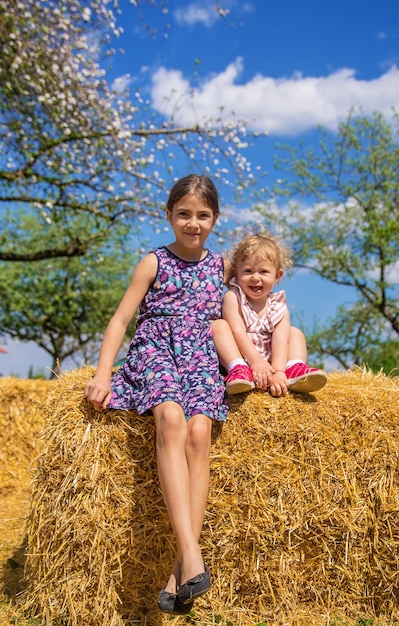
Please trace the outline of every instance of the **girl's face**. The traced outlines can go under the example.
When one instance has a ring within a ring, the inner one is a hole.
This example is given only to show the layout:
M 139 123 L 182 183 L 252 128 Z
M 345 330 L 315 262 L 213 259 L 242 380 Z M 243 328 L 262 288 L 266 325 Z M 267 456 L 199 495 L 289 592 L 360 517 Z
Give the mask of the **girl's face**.
M 244 260 L 239 260 L 236 265 L 236 270 L 235 274 L 236 280 L 250 302 L 260 301 L 266 298 L 276 283 L 283 275 L 283 270 L 277 270 L 274 263 L 267 259 L 260 259 L 255 257 Z
M 214 215 L 212 209 L 205 205 L 201 199 L 195 195 L 187 195 L 182 198 L 176 203 L 171 211 L 167 210 L 167 218 L 174 231 L 177 245 L 181 251 L 194 251 L 202 249 L 205 242 L 217 220 L 217 215 Z

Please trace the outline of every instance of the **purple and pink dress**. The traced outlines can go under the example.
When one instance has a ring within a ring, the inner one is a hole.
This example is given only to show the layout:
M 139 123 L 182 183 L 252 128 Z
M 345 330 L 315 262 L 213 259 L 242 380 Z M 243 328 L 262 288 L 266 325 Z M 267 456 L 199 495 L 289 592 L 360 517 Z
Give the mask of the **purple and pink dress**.
M 197 414 L 203 414 L 214 420 L 226 421 L 228 408 L 224 382 L 219 369 L 219 362 L 213 340 L 211 321 L 220 318 L 223 292 L 223 258 L 208 249 L 203 259 L 197 262 L 188 262 L 177 257 L 164 246 L 153 251 L 157 258 L 158 267 L 156 276 L 141 304 L 136 322 L 136 331 L 131 341 L 125 362 L 114 375 L 111 382 L 112 392 L 109 408 L 129 410 L 135 408 L 139 414 L 143 414 L 162 402 L 173 401 L 182 406 L 186 420 Z

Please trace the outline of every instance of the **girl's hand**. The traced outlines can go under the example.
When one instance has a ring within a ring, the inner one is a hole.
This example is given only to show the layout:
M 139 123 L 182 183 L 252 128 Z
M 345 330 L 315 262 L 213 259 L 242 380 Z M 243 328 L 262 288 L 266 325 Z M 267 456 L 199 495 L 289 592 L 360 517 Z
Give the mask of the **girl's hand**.
M 287 379 L 285 372 L 278 370 L 274 371 L 271 377 L 271 381 L 269 386 L 270 392 L 272 396 L 277 397 L 284 395 L 288 392 Z
M 85 385 L 84 392 L 85 397 L 91 402 L 96 410 L 106 409 L 110 401 L 112 392 L 110 383 L 110 379 L 105 380 L 95 375 L 94 378 Z
M 272 376 L 272 371 L 270 363 L 262 358 L 254 362 L 251 363 L 251 366 L 253 377 L 256 387 L 266 390 L 269 386 Z

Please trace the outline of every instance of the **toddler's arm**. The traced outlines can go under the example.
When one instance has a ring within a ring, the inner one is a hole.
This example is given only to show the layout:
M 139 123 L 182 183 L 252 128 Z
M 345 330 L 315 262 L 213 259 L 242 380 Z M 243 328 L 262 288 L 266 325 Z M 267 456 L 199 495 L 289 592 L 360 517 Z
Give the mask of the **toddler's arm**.
M 155 255 L 151 253 L 140 261 L 128 287 L 116 311 L 110 321 L 105 332 L 100 351 L 96 373 L 92 380 L 86 384 L 84 392 L 86 398 L 93 403 L 95 410 L 108 407 L 111 396 L 111 386 L 110 381 L 114 362 L 128 327 L 157 272 L 157 260 Z
M 252 369 L 253 377 L 257 386 L 261 388 L 267 389 L 271 375 L 271 366 L 262 356 L 253 344 L 247 333 L 246 327 L 242 317 L 238 300 L 234 292 L 228 291 L 224 296 L 222 310 L 223 317 L 228 322 L 236 341 L 238 347 L 242 355 Z

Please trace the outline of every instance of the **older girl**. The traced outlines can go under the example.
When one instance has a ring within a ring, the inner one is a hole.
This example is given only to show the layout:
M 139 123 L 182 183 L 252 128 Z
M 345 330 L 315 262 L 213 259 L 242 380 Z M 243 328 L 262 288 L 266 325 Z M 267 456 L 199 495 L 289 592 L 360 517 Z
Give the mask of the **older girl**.
M 227 414 L 227 401 L 224 381 L 220 374 L 218 357 L 213 340 L 212 323 L 221 337 L 220 356 L 225 363 L 232 363 L 240 355 L 227 323 L 220 319 L 223 293 L 224 265 L 221 257 L 203 246 L 219 216 L 218 194 L 213 182 L 206 176 L 190 175 L 176 182 L 168 196 L 166 214 L 175 236 L 175 241 L 152 251 L 139 263 L 123 298 L 105 332 L 95 376 L 85 387 L 85 395 L 96 409 L 137 409 L 139 414 L 152 413 L 155 421 L 158 474 L 169 517 L 177 540 L 177 553 L 168 582 L 158 595 L 158 607 L 166 613 L 184 614 L 190 611 L 194 599 L 210 589 L 210 570 L 204 563 L 199 545 L 209 486 L 209 460 L 212 420 L 225 421 Z M 138 308 L 136 331 L 129 348 L 126 361 L 111 379 L 112 367 L 126 331 Z M 251 389 L 253 381 L 238 381 Z

